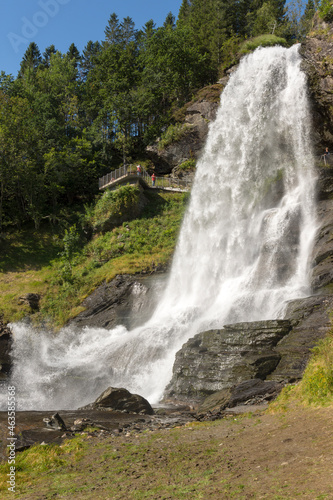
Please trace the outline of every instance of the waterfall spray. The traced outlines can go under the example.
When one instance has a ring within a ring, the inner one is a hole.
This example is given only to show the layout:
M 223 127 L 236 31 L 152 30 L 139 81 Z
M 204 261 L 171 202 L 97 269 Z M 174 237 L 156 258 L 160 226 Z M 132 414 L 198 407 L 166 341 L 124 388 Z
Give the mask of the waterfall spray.
M 212 328 L 221 328 L 225 323 L 281 318 L 287 301 L 309 294 L 308 258 L 316 228 L 315 221 L 313 159 L 310 137 L 310 120 L 305 77 L 300 68 L 300 58 L 297 45 L 289 49 L 278 47 L 257 50 L 243 59 L 224 90 L 216 119 L 210 126 L 207 143 L 198 164 L 189 207 L 184 219 L 167 287 L 152 318 L 143 326 L 128 332 L 122 325 L 111 331 L 86 327 L 79 335 L 67 327 L 54 338 L 46 333 L 36 332 L 21 324 L 12 325 L 15 338 L 12 383 L 19 391 L 18 399 L 21 409 L 59 409 L 74 408 L 92 401 L 108 386 L 122 386 L 147 398 L 153 403 L 159 400 L 171 376 L 175 354 L 188 339 L 197 333 Z

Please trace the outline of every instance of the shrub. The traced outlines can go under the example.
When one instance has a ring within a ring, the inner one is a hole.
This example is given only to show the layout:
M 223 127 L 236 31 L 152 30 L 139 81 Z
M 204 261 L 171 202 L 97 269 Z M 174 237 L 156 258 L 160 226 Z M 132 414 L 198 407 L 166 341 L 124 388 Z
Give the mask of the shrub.
M 178 123 L 174 125 L 171 124 L 161 136 L 161 138 L 158 144 L 158 148 L 159 150 L 163 150 L 165 148 L 170 144 L 178 141 L 188 133 L 190 128 L 191 128 L 190 125 Z
M 283 38 L 272 35 L 267 34 L 265 35 L 261 35 L 252 39 L 245 41 L 242 45 L 240 49 L 240 54 L 243 55 L 249 53 L 253 51 L 259 47 L 268 47 L 272 46 L 279 45 L 287 47 L 288 46 L 287 41 Z
M 180 170 L 178 171 L 183 171 L 190 170 L 194 169 L 196 165 L 196 160 L 194 159 L 190 159 L 183 162 L 183 163 L 179 165 L 178 169 Z
M 101 232 L 109 231 L 114 227 L 121 224 L 125 221 L 130 220 L 139 215 L 140 209 L 140 191 L 137 186 L 127 185 L 119 188 L 113 191 L 107 190 L 98 201 L 94 209 L 89 213 L 87 213 L 87 221 L 92 227 L 94 231 Z

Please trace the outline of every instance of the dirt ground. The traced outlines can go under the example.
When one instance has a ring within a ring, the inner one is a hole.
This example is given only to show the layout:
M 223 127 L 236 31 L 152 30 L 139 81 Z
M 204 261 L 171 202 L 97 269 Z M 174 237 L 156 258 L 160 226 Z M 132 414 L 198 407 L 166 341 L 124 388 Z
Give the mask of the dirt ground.
M 206 423 L 192 423 L 180 428 L 134 433 L 130 432 L 117 436 L 89 436 L 84 439 L 84 450 L 64 466 L 57 467 L 37 475 L 20 485 L 20 475 L 17 476 L 17 497 L 26 500 L 43 500 L 51 498 L 72 498 L 114 500 L 168 499 L 172 500 L 189 499 L 196 500 L 263 499 L 274 500 L 302 498 L 312 500 L 333 499 L 333 408 L 310 409 L 296 408 L 276 414 L 258 412 L 246 415 L 231 415 L 221 420 Z

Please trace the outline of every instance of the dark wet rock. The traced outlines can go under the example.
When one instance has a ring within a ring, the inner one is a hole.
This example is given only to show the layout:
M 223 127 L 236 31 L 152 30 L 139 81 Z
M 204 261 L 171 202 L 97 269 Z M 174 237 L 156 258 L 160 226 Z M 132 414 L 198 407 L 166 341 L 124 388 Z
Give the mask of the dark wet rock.
M 333 199 L 328 199 L 318 202 L 317 207 L 317 216 L 318 228 L 315 239 L 311 259 L 312 263 L 311 278 L 311 285 L 314 292 L 319 293 L 332 293 L 333 277 L 333 239 L 332 235 L 333 231 Z M 331 189 L 333 190 L 333 181 Z
M 31 429 L 23 430 L 20 434 L 16 436 L 15 448 L 17 452 L 23 451 L 27 449 L 36 444 L 61 444 L 65 438 L 71 438 L 70 434 L 64 434 L 64 432 L 59 430 L 57 431 L 52 431 L 48 429 L 42 428 L 43 429 L 38 428 L 36 429 Z
M 229 388 L 246 380 L 257 378 L 264 380 L 269 374 L 273 372 L 280 362 L 281 356 L 275 349 L 279 341 L 288 334 L 292 327 L 288 320 L 274 320 L 226 325 L 220 330 L 212 330 L 198 334 L 187 342 L 177 354 L 173 370 L 173 377 L 165 392 L 165 399 L 186 400 L 202 400 L 212 393 Z
M 313 348 L 319 340 L 327 335 L 331 327 L 330 312 L 333 308 L 333 295 L 319 295 L 291 301 L 288 305 L 285 315 L 286 320 L 266 321 L 228 325 L 222 329 L 200 333 L 188 341 L 176 355 L 172 379 L 165 392 L 165 398 L 179 401 L 192 399 L 202 401 L 211 394 L 218 392 L 222 398 L 219 405 L 231 406 L 238 398 L 229 390 L 233 387 L 245 388 L 241 384 L 250 379 L 270 380 L 282 384 L 294 382 L 301 379 Z M 243 395 L 239 402 L 243 404 Z
M 100 408 L 109 408 L 113 410 L 124 411 L 131 413 L 138 413 L 150 415 L 154 414 L 154 411 L 150 404 L 146 399 L 139 395 L 130 393 L 126 388 L 117 388 L 109 387 L 91 404 L 84 407 L 93 409 Z
M 141 415 L 112 410 L 106 408 L 79 410 L 67 410 L 59 411 L 59 417 L 64 421 L 67 431 L 45 428 L 45 420 L 52 419 L 52 413 L 45 411 L 21 411 L 16 414 L 16 434 L 15 439 L 16 451 L 22 451 L 36 444 L 62 443 L 65 439 L 70 439 L 78 433 L 101 439 L 110 436 L 116 438 L 120 436 L 127 436 L 140 433 L 144 431 L 149 432 L 177 427 L 185 425 L 189 422 L 196 420 L 195 412 L 191 411 L 186 407 L 171 407 L 159 408 L 160 415 Z M 8 434 L 8 412 L 0 412 L 0 459 L 6 459 L 6 446 Z
M 20 302 L 20 303 L 28 305 L 33 311 L 38 311 L 39 309 L 40 295 L 36 293 L 28 293 L 18 298 Z
M 128 328 L 132 328 L 141 324 L 148 320 L 154 309 L 157 301 L 159 288 L 159 283 L 165 281 L 162 275 L 154 277 L 138 277 L 130 275 L 118 275 L 111 281 L 100 286 L 82 302 L 81 306 L 86 309 L 77 315 L 74 319 L 70 321 L 69 326 L 81 328 L 86 326 L 91 327 L 99 327 L 108 329 L 112 329 L 117 325 L 122 324 Z
M 290 302 L 284 315 L 289 318 L 293 326 L 289 334 L 282 339 L 274 350 L 281 356 L 281 360 L 276 368 L 267 378 L 271 380 L 288 382 L 292 382 L 300 380 L 306 367 L 308 361 L 311 354 L 311 350 L 319 340 L 325 337 L 329 332 L 331 328 L 331 323 L 330 316 L 333 306 L 333 296 L 327 295 L 320 295 L 302 299 L 298 299 Z
M 213 394 L 204 400 L 197 410 L 198 414 L 203 413 L 208 411 L 212 412 L 221 411 L 227 408 L 232 408 L 241 404 L 248 405 L 255 405 L 262 404 L 275 398 L 283 388 L 283 384 L 272 381 L 264 381 L 260 379 L 250 379 L 232 387 Z
M 43 419 L 43 420 L 45 424 L 48 429 L 56 430 L 67 431 L 67 428 L 63 420 L 58 413 L 56 413 L 50 417 L 47 417 Z
M 12 335 L 10 330 L 7 326 L 3 324 L 3 323 L 0 317 L 0 380 L 7 378 L 10 372 L 11 368 L 11 361 L 10 354 L 12 343 Z

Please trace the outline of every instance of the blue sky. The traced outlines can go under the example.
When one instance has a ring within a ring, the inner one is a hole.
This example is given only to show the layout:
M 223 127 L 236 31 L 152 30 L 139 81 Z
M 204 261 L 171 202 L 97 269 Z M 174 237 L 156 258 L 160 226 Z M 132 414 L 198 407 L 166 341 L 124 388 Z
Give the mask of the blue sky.
M 162 25 L 167 15 L 171 11 L 177 17 L 182 0 L 169 0 L 165 2 L 157 0 L 63 0 L 2 0 L 0 22 L 0 71 L 17 76 L 22 58 L 30 42 L 33 41 L 37 43 L 41 53 L 52 44 L 62 52 L 66 52 L 73 42 L 81 52 L 89 40 L 101 42 L 104 38 L 104 30 L 111 14 L 115 12 L 120 20 L 128 16 L 132 18 L 138 30 L 150 19 L 153 19 L 157 27 Z

